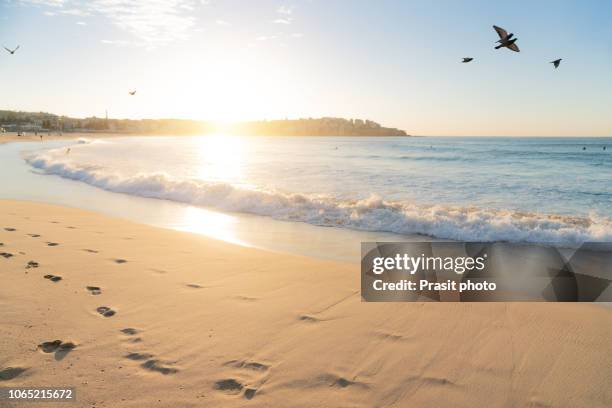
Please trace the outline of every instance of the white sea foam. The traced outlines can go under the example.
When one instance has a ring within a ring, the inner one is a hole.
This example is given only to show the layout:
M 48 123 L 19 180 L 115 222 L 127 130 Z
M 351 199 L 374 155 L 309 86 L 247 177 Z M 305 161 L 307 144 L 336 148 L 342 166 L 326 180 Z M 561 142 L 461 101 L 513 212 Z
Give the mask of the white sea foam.
M 163 199 L 200 206 L 267 216 L 283 220 L 304 222 L 316 225 L 351 228 L 360 230 L 390 232 L 402 234 L 421 234 L 444 239 L 475 241 L 495 241 L 558 243 L 573 245 L 588 241 L 612 241 L 612 221 L 592 215 L 588 217 L 574 217 L 477 208 L 455 207 L 439 205 L 424 206 L 406 202 L 388 201 L 374 195 L 366 199 L 349 201 L 335 199 L 330 197 L 248 189 L 225 183 L 210 183 L 197 180 L 180 180 L 163 173 L 138 174 L 126 176 L 98 166 L 84 166 L 73 163 L 67 158 L 48 151 L 26 154 L 25 159 L 29 164 L 45 173 L 83 182 L 105 190 L 150 198 Z

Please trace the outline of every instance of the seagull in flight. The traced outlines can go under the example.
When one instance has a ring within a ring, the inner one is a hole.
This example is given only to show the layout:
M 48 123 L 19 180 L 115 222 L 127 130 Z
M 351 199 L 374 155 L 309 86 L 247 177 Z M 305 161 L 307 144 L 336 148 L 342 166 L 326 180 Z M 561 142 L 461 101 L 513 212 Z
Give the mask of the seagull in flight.
M 556 59 L 556 60 L 549 62 L 553 64 L 555 69 L 558 68 L 562 60 L 563 59 Z
M 129 91 L 129 95 L 133 96 L 134 95 L 136 94 L 136 90 L 132 90 L 134 91 Z
M 472 61 L 474 59 L 471 57 L 464 57 L 462 61 L 462 63 L 468 63 Z
M 12 50 L 8 48 L 5 45 L 3 48 L 12 55 L 16 53 L 15 52 L 20 48 L 19 44 L 17 47 Z
M 519 47 L 514 43 L 518 40 L 515 38 L 513 33 L 508 34 L 506 30 L 500 27 L 493 25 L 493 27 L 499 36 L 501 38 L 496 42 L 500 44 L 494 48 L 499 49 L 504 47 L 516 52 L 520 52 Z

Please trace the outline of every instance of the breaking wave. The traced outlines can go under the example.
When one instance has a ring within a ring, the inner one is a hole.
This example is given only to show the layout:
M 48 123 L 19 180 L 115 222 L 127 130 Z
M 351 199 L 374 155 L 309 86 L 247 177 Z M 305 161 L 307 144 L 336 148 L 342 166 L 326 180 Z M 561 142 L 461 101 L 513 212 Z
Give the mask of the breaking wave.
M 127 175 L 118 174 L 107 168 L 78 165 L 46 153 L 35 152 L 26 155 L 25 159 L 30 165 L 46 174 L 57 175 L 67 179 L 80 181 L 105 190 L 150 198 L 162 199 L 225 210 L 273 217 L 280 220 L 305 222 L 316 225 L 405 234 L 419 234 L 445 239 L 472 241 L 501 241 L 577 245 L 589 241 L 612 241 L 612 221 L 608 218 L 595 216 L 577 217 L 469 207 L 456 207 L 441 205 L 419 205 L 407 202 L 389 201 L 375 195 L 359 200 L 339 200 L 332 197 L 250 189 L 224 183 L 211 183 L 198 180 L 176 179 L 164 173 Z

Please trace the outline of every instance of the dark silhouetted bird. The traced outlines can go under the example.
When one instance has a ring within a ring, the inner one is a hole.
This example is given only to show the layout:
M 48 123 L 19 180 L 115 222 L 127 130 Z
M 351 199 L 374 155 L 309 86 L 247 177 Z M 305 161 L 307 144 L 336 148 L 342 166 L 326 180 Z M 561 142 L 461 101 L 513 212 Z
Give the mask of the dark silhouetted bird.
M 130 91 L 129 94 L 133 96 L 134 95 L 136 94 L 136 90 L 132 91 Z
M 8 48 L 5 46 L 4 45 L 4 49 L 12 55 L 20 48 L 19 44 L 17 47 L 12 50 Z
M 493 27 L 498 34 L 500 38 L 497 42 L 500 43 L 495 49 L 499 49 L 504 47 L 516 52 L 520 52 L 519 48 L 515 43 L 517 40 L 517 38 L 513 38 L 514 34 L 512 33 L 508 34 L 507 31 L 500 27 L 494 25 Z
M 474 59 L 471 57 L 464 57 L 462 61 L 462 63 L 468 63 L 472 61 Z
M 553 64 L 555 69 L 558 68 L 562 60 L 563 59 L 559 59 L 549 62 Z

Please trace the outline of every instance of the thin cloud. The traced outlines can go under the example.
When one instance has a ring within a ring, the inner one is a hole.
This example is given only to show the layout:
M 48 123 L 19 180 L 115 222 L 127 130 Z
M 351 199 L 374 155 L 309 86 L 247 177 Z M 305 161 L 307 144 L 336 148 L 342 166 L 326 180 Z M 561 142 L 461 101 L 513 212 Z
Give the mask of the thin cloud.
M 187 0 L 93 0 L 88 7 L 97 14 L 105 16 L 121 29 L 130 33 L 143 45 L 150 48 L 188 39 L 190 30 L 195 27 L 195 18 L 185 8 L 193 5 L 193 1 Z
M 278 24 L 283 24 L 287 25 L 291 24 L 292 20 L 291 18 L 281 18 L 279 19 L 273 20 L 273 23 Z
M 111 45 L 117 45 L 124 46 L 129 45 L 131 44 L 127 41 L 121 40 L 110 40 L 104 39 L 100 41 L 101 43 Z
M 45 6 L 52 7 L 61 7 L 65 4 L 65 0 L 19 0 L 18 3 L 25 5 Z
M 293 12 L 293 8 L 291 7 L 282 5 L 277 9 L 277 13 L 287 15 L 291 15 Z
M 222 20 L 216 20 L 216 24 L 219 25 L 225 26 L 232 25 L 229 22 Z
M 292 16 L 293 12 L 293 8 L 288 6 L 282 5 L 277 9 L 277 13 L 281 15 L 276 19 L 272 21 L 273 23 L 278 24 L 282 24 L 287 25 L 291 24 L 293 20 Z
M 201 0 L 92 0 L 88 2 L 81 2 L 77 0 L 20 0 L 20 4 L 52 8 L 44 13 L 48 15 L 61 14 L 76 16 L 100 16 L 107 19 L 115 26 L 133 36 L 134 40 L 125 42 L 133 45 L 153 48 L 188 39 L 196 24 L 193 10 L 203 4 Z
M 60 11 L 59 13 L 67 15 L 78 16 L 88 16 L 91 14 L 90 13 L 81 9 L 73 8 L 74 9 L 69 9 Z
M 79 21 L 75 23 L 78 25 L 84 26 L 88 24 L 87 23 L 82 21 Z

